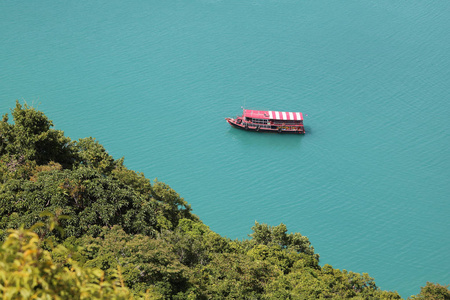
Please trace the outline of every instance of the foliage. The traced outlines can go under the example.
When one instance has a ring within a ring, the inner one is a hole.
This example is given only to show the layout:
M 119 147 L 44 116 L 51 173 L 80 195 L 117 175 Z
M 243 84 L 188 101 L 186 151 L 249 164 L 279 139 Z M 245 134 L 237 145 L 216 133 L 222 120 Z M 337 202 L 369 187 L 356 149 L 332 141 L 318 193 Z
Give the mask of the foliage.
M 287 298 L 296 299 L 322 299 L 326 298 L 343 299 L 402 299 L 397 293 L 381 291 L 377 288 L 373 279 L 365 273 L 361 274 L 334 269 L 329 265 L 325 265 L 322 270 L 306 267 L 300 263 L 296 263 L 289 274 L 284 274 L 271 283 L 267 290 L 268 295 L 272 297 L 277 297 L 283 295 Z
M 2 218 L 0 225 L 3 228 L 17 228 L 21 223 L 30 226 L 38 220 L 40 212 L 48 210 L 54 213 L 58 210 L 72 219 L 61 223 L 69 236 L 80 236 L 85 233 L 92 234 L 98 233 L 103 226 L 123 225 L 127 232 L 134 233 L 140 232 L 150 234 L 159 229 L 157 222 L 157 216 L 162 213 L 159 203 L 147 195 L 142 195 L 134 192 L 131 188 L 124 186 L 121 182 L 110 177 L 105 177 L 97 170 L 91 168 L 82 167 L 72 170 L 58 170 L 52 169 L 39 172 L 30 180 L 21 179 L 11 180 L 5 183 L 0 191 L 0 199 Z
M 299 233 L 293 233 L 287 234 L 287 226 L 281 223 L 281 224 L 277 226 L 270 226 L 266 224 L 261 224 L 255 221 L 255 225 L 252 227 L 253 233 L 249 235 L 255 243 L 270 246 L 277 245 L 283 249 L 291 250 L 300 253 L 304 253 L 308 255 L 313 255 L 316 260 L 319 261 L 319 255 L 314 253 L 314 248 L 307 237 L 303 236 Z
M 421 291 L 418 295 L 412 296 L 408 299 L 439 300 L 446 300 L 450 299 L 450 294 L 449 285 L 444 286 L 437 283 L 435 284 L 436 283 L 427 282 L 425 287 L 421 287 Z
M 15 170 L 15 166 L 19 165 L 26 161 L 34 161 L 39 165 L 46 164 L 52 161 L 58 162 L 66 167 L 70 167 L 74 160 L 73 143 L 69 138 L 65 137 L 62 131 L 51 129 L 53 123 L 41 112 L 34 109 L 26 104 L 22 107 L 17 100 L 16 105 L 12 113 L 14 124 L 8 124 L 8 114 L 4 115 L 0 125 L 0 155 L 5 162 L 10 166 L 9 170 Z
M 218 253 L 232 252 L 231 248 L 230 241 L 214 232 L 209 229 L 209 227 L 200 222 L 187 219 L 181 219 L 178 227 L 173 231 L 164 231 L 161 235 L 169 244 L 173 245 L 173 251 L 180 262 L 187 266 L 192 267 L 198 264 L 203 265 L 207 265 L 211 260 L 211 255 Z
M 230 253 L 214 254 L 211 262 L 205 266 L 199 265 L 194 268 L 193 283 L 197 288 L 194 292 L 199 299 L 258 299 L 263 295 L 267 284 L 279 275 L 277 268 L 265 262 L 259 262 L 252 260 L 249 256 Z
M 190 218 L 195 219 L 191 214 L 191 208 L 189 204 L 177 193 L 168 185 L 162 182 L 155 180 L 155 181 L 152 187 L 152 197 L 161 203 L 162 214 L 164 219 L 169 221 L 168 226 L 166 226 L 166 229 L 172 229 L 178 225 L 179 220 L 186 218 Z
M 68 256 L 66 262 L 70 267 L 60 264 L 55 264 L 52 260 L 49 252 L 39 246 L 41 241 L 35 232 L 21 228 L 17 230 L 10 230 L 7 238 L 0 248 L 0 296 L 4 299 L 116 299 L 129 299 L 134 297 L 121 281 L 120 269 L 115 273 L 119 275 L 116 279 L 106 279 L 102 270 L 81 267 Z M 67 252 L 64 247 L 60 246 L 54 251 Z
M 97 235 L 103 226 L 121 225 L 127 233 L 141 233 L 147 235 L 154 235 L 163 229 L 172 229 L 176 227 L 179 220 L 183 218 L 198 220 L 191 212 L 190 205 L 166 184 L 156 181 L 153 185 L 141 173 L 137 173 L 126 168 L 123 163 L 123 158 L 115 161 L 106 151 L 102 145 L 92 138 L 80 139 L 77 143 L 64 136 L 62 132 L 51 129 L 53 124 L 44 114 L 26 105 L 22 107 L 18 102 L 13 112 L 14 124 L 9 124 L 7 114 L 0 124 L 0 210 L 0 230 L 15 228 L 22 224 L 29 226 L 40 220 L 39 213 L 47 209 L 55 214 L 57 210 L 72 218 L 61 223 L 67 235 L 79 237 L 85 234 Z
M 76 143 L 77 157 L 77 163 L 86 167 L 90 167 L 97 170 L 103 174 L 110 174 L 114 170 L 116 163 L 111 155 L 110 156 L 102 145 L 92 137 L 81 139 Z
M 188 277 L 187 279 L 188 268 L 181 264 L 176 258 L 171 245 L 160 239 L 154 239 L 140 234 L 134 235 L 129 235 L 118 226 L 110 228 L 104 227 L 98 237 L 85 236 L 77 242 L 85 247 L 81 252 L 84 257 L 85 266 L 99 268 L 105 271 L 108 276 L 112 276 L 117 268 L 121 267 L 124 283 L 137 293 L 146 291 L 151 288 L 155 289 L 162 295 L 168 296 L 177 293 L 187 285 Z

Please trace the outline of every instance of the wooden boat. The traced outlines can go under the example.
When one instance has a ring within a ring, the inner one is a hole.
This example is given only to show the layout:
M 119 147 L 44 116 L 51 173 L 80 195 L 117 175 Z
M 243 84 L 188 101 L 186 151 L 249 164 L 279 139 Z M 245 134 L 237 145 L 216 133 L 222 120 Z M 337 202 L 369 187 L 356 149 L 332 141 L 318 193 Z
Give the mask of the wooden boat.
M 305 132 L 303 121 L 303 116 L 301 112 L 290 112 L 268 111 L 253 110 L 243 109 L 243 114 L 234 118 L 225 118 L 230 125 L 234 127 L 246 130 L 262 132 L 294 133 L 299 134 L 304 134 Z

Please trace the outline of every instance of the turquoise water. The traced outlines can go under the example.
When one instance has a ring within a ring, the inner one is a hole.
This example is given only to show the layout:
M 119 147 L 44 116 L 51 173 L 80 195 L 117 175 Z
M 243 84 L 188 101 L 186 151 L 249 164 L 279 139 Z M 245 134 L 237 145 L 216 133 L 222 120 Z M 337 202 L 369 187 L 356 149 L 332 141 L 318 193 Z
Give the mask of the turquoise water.
M 397 290 L 404 298 L 417 292 L 428 281 L 450 284 L 450 168 L 448 118 L 450 114 L 450 3 L 446 1 L 295 1 L 247 0 L 246 1 L 79 1 L 65 4 L 52 1 L 0 1 L 0 112 L 8 112 L 16 98 L 39 107 L 71 138 L 94 136 L 117 158 L 126 156 L 125 165 L 169 184 L 187 200 L 202 220 L 214 230 L 231 238 L 245 239 L 255 221 L 273 224 L 285 223 L 290 231 L 298 231 L 309 237 L 321 257 L 321 264 L 328 263 L 337 268 L 369 273 L 382 289 Z M 239 114 L 243 105 L 247 108 L 304 112 L 307 132 L 305 136 L 250 133 L 231 128 L 223 118 Z

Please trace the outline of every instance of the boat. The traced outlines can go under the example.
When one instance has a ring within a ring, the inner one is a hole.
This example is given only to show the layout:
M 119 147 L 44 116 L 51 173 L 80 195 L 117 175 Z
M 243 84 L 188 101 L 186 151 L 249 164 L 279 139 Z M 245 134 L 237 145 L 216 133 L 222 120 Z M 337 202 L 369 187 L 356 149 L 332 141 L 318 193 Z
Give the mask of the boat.
M 269 111 L 243 109 L 243 114 L 234 118 L 225 118 L 228 123 L 233 127 L 249 131 L 266 132 L 291 133 L 301 134 L 305 133 L 303 122 L 303 114 L 300 112 L 291 112 Z

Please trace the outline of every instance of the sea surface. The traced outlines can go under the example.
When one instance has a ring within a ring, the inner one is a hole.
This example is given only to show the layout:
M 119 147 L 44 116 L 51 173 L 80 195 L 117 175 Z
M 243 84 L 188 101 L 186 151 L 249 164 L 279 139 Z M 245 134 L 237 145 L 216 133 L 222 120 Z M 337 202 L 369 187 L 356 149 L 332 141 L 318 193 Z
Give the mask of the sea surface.
M 404 297 L 417 294 L 427 281 L 450 284 L 450 1 L 405 1 L 369 0 L 348 1 L 276 0 L 64 1 L 22 1 L 0 0 L 0 113 L 8 113 L 17 99 L 44 111 L 56 126 L 73 139 L 94 136 L 116 159 L 125 156 L 125 164 L 130 168 L 167 183 L 191 204 L 194 212 L 213 230 L 232 239 L 246 239 L 255 221 L 272 225 L 286 224 L 290 232 L 299 232 L 309 237 L 323 264 L 327 263 L 336 268 L 369 273 L 382 290 L 396 290 Z M 303 112 L 307 131 L 305 136 L 246 132 L 229 127 L 224 118 L 239 115 L 243 108 Z

